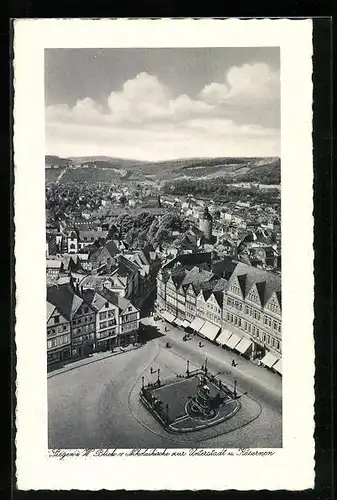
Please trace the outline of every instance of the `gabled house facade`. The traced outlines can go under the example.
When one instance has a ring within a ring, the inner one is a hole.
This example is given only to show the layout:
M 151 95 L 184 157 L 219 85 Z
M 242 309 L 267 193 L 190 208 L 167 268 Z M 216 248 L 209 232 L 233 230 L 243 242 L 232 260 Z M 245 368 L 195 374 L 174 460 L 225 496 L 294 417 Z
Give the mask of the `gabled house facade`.
M 96 351 L 104 351 L 109 350 L 118 345 L 118 334 L 119 312 L 118 306 L 112 301 L 109 293 L 104 288 L 101 290 L 88 290 L 83 292 L 83 296 L 87 303 L 89 303 L 96 313 L 95 338 L 96 343 L 95 348 Z
M 46 330 L 47 338 L 47 363 L 50 364 L 54 362 L 58 362 L 69 359 L 71 356 L 71 340 L 70 323 L 69 319 L 58 310 L 57 306 L 47 300 L 47 332 Z
M 252 353 L 253 357 L 260 357 L 266 353 L 269 352 L 278 357 L 282 356 L 281 325 L 282 321 L 281 314 L 281 281 L 279 277 L 247 265 L 240 263 L 228 283 L 228 287 L 224 292 L 222 321 L 223 327 L 252 341 Z

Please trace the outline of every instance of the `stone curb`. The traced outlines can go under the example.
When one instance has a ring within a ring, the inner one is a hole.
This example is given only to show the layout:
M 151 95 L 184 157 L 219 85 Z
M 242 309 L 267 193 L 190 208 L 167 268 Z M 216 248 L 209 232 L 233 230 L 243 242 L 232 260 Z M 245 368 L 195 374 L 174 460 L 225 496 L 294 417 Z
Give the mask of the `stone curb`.
M 55 376 L 63 374 L 81 367 L 86 366 L 95 362 L 97 362 L 122 354 L 124 354 L 131 351 L 136 350 L 140 348 L 140 346 L 138 347 L 133 347 L 132 349 L 128 349 L 123 351 L 111 353 L 111 352 L 108 354 L 99 358 L 92 357 L 87 361 L 83 363 L 79 364 L 75 366 L 71 366 L 70 368 L 60 369 L 59 371 L 55 370 L 55 373 L 51 372 L 47 373 L 47 379 L 55 377 Z

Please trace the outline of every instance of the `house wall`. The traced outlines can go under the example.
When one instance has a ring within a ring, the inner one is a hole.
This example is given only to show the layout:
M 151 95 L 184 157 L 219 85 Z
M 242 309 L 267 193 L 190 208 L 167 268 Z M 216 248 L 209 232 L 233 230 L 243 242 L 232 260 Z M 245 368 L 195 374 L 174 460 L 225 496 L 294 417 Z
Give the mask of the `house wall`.
M 73 316 L 71 322 L 72 344 L 72 356 L 81 356 L 86 354 L 85 350 L 90 350 L 95 347 L 96 313 L 88 304 L 83 303 Z
M 97 312 L 96 317 L 96 350 L 108 349 L 109 348 L 117 345 L 118 339 L 118 334 L 119 314 L 118 307 L 111 303 L 106 301 L 103 307 Z
M 248 298 L 244 299 L 238 295 L 228 290 L 224 295 L 222 319 L 222 326 L 230 331 L 239 330 L 241 335 L 253 341 L 255 350 L 262 352 L 269 351 L 278 356 L 282 355 L 281 324 L 282 322 L 280 312 L 272 311 L 269 309 L 268 304 L 264 307 L 257 303 L 249 300 Z
M 139 327 L 140 317 L 140 312 L 131 305 L 130 305 L 128 309 L 121 314 L 119 318 L 119 345 L 126 345 L 132 342 L 136 342 L 137 340 Z
M 79 239 L 75 238 L 68 237 L 67 242 L 67 249 L 68 253 L 73 254 L 79 253 L 78 252 L 78 240 Z
M 253 351 L 262 354 L 269 351 L 278 357 L 282 356 L 282 340 L 281 336 L 282 324 L 281 310 L 275 294 L 270 299 L 263 307 L 254 293 L 250 292 L 246 298 L 242 296 L 238 283 L 234 284 L 231 288 L 223 293 L 223 304 L 221 308 L 213 295 L 206 301 L 201 293 L 196 298 L 192 288 L 188 287 L 184 300 L 181 293 L 177 293 L 171 278 L 165 285 L 161 271 L 157 278 L 157 305 L 160 310 L 166 310 L 180 319 L 186 319 L 191 322 L 196 317 L 212 323 L 227 330 L 240 335 L 251 340 L 254 347 Z
M 48 364 L 70 358 L 71 354 L 71 337 L 70 322 L 55 309 L 47 323 L 47 362 Z

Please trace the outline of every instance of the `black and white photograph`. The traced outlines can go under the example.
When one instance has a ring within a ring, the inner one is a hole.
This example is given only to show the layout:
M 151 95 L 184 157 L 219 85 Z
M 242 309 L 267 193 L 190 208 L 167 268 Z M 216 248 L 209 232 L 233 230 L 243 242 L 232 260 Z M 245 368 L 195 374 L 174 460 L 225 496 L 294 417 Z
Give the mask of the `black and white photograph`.
M 276 47 L 233 47 L 227 48 L 97 49 L 45 49 L 46 154 L 45 159 L 46 204 L 46 361 L 48 365 L 48 435 L 50 448 L 168 448 L 187 447 L 282 448 L 282 347 L 280 91 L 280 50 Z
M 82 490 L 299 490 L 312 487 L 314 475 L 314 402 L 312 158 L 312 29 L 310 20 L 116 20 L 46 19 L 15 22 L 14 55 L 15 282 L 16 286 L 16 439 L 18 482 L 21 489 Z

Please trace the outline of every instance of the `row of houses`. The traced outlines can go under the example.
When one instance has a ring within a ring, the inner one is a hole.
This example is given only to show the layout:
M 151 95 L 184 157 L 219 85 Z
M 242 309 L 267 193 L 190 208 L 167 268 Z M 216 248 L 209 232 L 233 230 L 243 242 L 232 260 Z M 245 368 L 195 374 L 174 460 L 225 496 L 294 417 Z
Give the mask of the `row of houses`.
M 269 363 L 275 364 L 282 358 L 282 322 L 281 281 L 279 276 L 244 263 L 230 257 L 214 262 L 210 253 L 191 255 L 182 255 L 163 265 L 157 277 L 157 310 L 166 320 L 193 331 L 219 344 L 232 348 L 241 345 L 239 352 L 253 359 L 263 359 L 266 355 Z
M 140 311 L 127 299 L 104 287 L 99 290 L 91 289 L 82 289 L 71 280 L 61 285 L 55 285 L 47 288 L 47 356 L 48 364 L 77 357 L 85 356 L 96 351 L 108 350 L 118 346 L 124 346 L 137 341 L 137 334 L 139 329 Z

